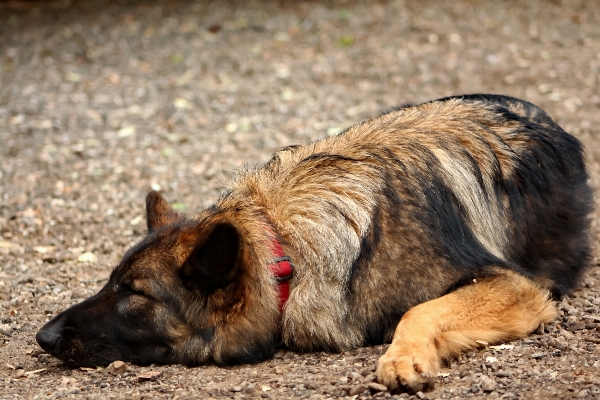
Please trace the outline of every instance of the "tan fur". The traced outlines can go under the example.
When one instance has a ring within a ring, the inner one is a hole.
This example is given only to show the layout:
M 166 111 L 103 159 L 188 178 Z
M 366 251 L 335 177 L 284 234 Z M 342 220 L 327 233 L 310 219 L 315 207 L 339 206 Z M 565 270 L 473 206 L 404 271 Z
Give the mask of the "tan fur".
M 556 317 L 556 311 L 554 303 L 550 301 L 548 292 L 535 286 L 531 281 L 518 274 L 506 270 L 498 272 L 498 276 L 463 287 L 449 294 L 414 307 L 403 316 L 396 330 L 392 343 L 385 354 L 378 362 L 377 373 L 378 380 L 390 389 L 398 388 L 400 385 L 414 391 L 433 386 L 441 360 L 458 355 L 467 349 L 477 347 L 480 342 L 494 343 L 505 340 L 509 340 L 525 336 L 537 328 L 540 323 L 548 323 Z
M 317 342 L 322 347 L 340 350 L 353 348 L 364 342 L 359 326 L 347 324 L 348 306 L 344 298 L 344 288 L 349 278 L 347 266 L 356 258 L 360 250 L 360 240 L 368 232 L 374 211 L 378 206 L 375 196 L 386 183 L 378 173 L 363 162 L 334 176 L 322 173 L 322 165 L 305 159 L 319 153 L 336 154 L 362 160 L 372 156 L 359 145 L 376 143 L 382 148 L 390 151 L 415 170 L 427 170 L 426 166 L 421 158 L 409 149 L 414 146 L 422 146 L 432 150 L 445 170 L 444 181 L 453 187 L 468 214 L 470 225 L 480 242 L 494 255 L 503 258 L 505 217 L 498 207 L 502 199 L 497 199 L 492 187 L 493 171 L 500 169 L 505 175 L 512 172 L 511 153 L 503 140 L 513 140 L 508 136 L 502 138 L 482 128 L 496 123 L 487 109 L 476 110 L 456 99 L 443 103 L 432 103 L 405 109 L 353 126 L 344 134 L 289 151 L 282 151 L 264 168 L 248 171 L 242 174 L 231 184 L 233 197 L 242 197 L 264 209 L 276 230 L 288 245 L 283 248 L 291 255 L 297 268 L 293 285 L 299 289 L 293 291 L 287 304 L 283 324 L 283 341 L 305 349 L 313 348 Z M 465 144 L 476 157 L 487 191 L 483 192 L 474 181 L 466 153 L 460 147 Z M 327 318 L 318 318 L 323 310 L 339 310 L 334 316 L 327 312 Z M 473 121 L 472 131 L 464 128 L 466 118 Z M 439 131 L 440 120 L 444 122 L 443 134 L 438 135 L 430 133 Z M 482 140 L 487 141 L 492 147 L 481 146 Z

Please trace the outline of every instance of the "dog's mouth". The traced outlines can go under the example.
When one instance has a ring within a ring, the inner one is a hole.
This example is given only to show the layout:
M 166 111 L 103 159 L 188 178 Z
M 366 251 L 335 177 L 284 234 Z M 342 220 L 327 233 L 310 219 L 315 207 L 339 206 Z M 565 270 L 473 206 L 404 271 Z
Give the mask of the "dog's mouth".
M 65 367 L 72 368 L 78 368 L 85 367 L 90 368 L 101 367 L 105 367 L 111 363 L 118 360 L 141 366 L 147 366 L 151 364 L 169 364 L 173 362 L 170 349 L 166 347 L 157 347 L 141 349 L 128 346 L 127 347 L 111 344 L 102 343 L 92 346 L 88 343 L 84 346 L 77 340 L 70 340 L 67 349 L 44 349 L 47 353 L 59 359 Z

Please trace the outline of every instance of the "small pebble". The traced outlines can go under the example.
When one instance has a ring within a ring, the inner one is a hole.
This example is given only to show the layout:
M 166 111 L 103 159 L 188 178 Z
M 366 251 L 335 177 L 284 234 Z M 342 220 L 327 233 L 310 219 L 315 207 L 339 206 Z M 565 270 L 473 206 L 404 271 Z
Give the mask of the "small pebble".
M 162 374 L 160 371 L 146 371 L 148 372 L 141 373 L 137 375 L 137 380 L 140 381 L 146 381 L 148 380 L 153 381 Z
M 362 393 L 369 388 L 366 386 L 368 385 L 360 384 L 359 385 L 352 387 L 349 392 L 350 396 L 353 396 L 358 395 Z
M 485 375 L 480 376 L 480 381 L 481 389 L 485 392 L 489 392 L 493 391 L 497 388 L 497 384 L 495 380 Z
M 387 391 L 387 387 L 386 386 L 379 383 L 373 382 L 372 382 L 367 385 L 367 386 L 371 391 L 376 392 L 383 392 Z
M 376 374 L 374 373 L 369 373 L 363 380 L 363 382 L 366 383 L 372 382 L 376 380 Z
M 353 371 L 349 373 L 348 376 L 353 381 L 357 381 L 362 380 L 363 376 L 358 373 Z
M 119 361 L 115 361 L 108 365 L 106 369 L 106 371 L 114 375 L 117 375 L 122 374 L 126 372 L 128 368 L 126 363 L 122 361 L 118 360 Z
M 1 324 L 0 327 L 0 333 L 6 336 L 10 336 L 13 330 L 9 324 Z
M 25 373 L 26 372 L 22 369 L 17 369 L 14 375 L 14 378 L 21 378 L 26 376 Z
M 40 355 L 45 353 L 45 351 L 43 349 L 39 348 L 38 349 L 34 349 L 30 354 L 31 357 L 36 357 L 40 356 Z

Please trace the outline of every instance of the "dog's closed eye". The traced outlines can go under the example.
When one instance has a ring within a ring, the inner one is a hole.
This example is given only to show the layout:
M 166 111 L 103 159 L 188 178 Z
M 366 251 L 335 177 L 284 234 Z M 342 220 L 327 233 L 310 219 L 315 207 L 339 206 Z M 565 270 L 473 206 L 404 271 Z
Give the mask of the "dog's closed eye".
M 120 285 L 119 288 L 121 292 L 129 297 L 130 296 L 143 297 L 150 300 L 154 300 L 153 296 L 152 296 L 145 286 L 134 283 L 125 282 Z
M 145 291 L 138 289 L 136 289 L 132 287 L 127 287 L 126 289 L 134 295 L 137 295 L 145 297 L 151 297 L 147 295 Z

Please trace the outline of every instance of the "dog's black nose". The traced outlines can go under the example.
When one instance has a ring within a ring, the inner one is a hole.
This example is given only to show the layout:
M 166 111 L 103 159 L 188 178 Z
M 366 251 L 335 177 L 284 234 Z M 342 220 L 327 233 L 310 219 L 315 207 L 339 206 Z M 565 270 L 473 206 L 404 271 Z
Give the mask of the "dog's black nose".
M 57 345 L 61 339 L 60 324 L 52 323 L 56 321 L 49 321 L 36 335 L 36 340 L 42 349 L 50 353 Z

